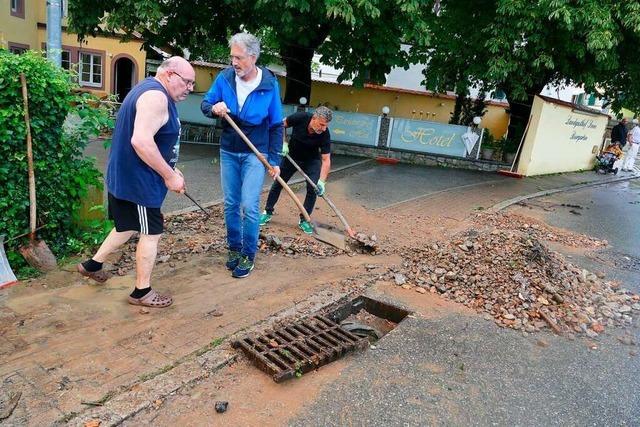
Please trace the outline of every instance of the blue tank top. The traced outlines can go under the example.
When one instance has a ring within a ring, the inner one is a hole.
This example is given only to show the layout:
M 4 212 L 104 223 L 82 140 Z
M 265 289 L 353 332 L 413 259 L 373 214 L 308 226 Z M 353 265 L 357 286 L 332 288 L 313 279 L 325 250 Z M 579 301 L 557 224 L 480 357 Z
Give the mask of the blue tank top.
M 179 153 L 180 121 L 175 103 L 170 97 L 163 86 L 153 76 L 144 80 L 134 87 L 125 98 L 117 114 L 107 168 L 106 183 L 108 191 L 116 198 L 129 201 L 145 207 L 160 208 L 167 192 L 167 188 L 161 176 L 150 167 L 138 156 L 131 143 L 136 113 L 136 104 L 139 97 L 144 93 L 150 90 L 160 90 L 167 96 L 169 117 L 166 124 L 160 128 L 153 138 L 163 158 L 174 168 L 177 162 Z

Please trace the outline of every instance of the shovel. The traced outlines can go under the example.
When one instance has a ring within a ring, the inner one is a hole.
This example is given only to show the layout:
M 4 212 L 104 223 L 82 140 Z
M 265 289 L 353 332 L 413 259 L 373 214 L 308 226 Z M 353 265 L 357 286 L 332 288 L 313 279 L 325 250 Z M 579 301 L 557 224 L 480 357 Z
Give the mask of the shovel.
M 352 239 L 351 242 L 356 244 L 359 247 L 369 252 L 375 252 L 377 249 L 377 245 L 375 239 L 363 233 L 357 233 L 351 228 L 343 215 L 331 200 L 324 193 L 321 197 L 326 201 L 329 206 L 336 214 L 344 226 L 346 234 Z M 291 163 L 312 187 L 318 193 L 318 187 L 304 172 L 294 160 L 288 155 L 286 155 L 287 160 Z
M 326 201 L 329 206 L 336 214 L 344 226 L 345 230 L 349 237 L 355 238 L 356 234 L 354 230 L 351 228 L 343 215 L 335 205 L 324 193 L 321 197 Z M 312 187 L 318 194 L 318 188 L 316 184 L 309 178 L 295 161 L 287 154 L 285 157 L 296 169 Z
M 193 202 L 205 215 L 208 220 L 210 218 L 210 214 L 197 202 L 194 198 L 185 191 L 182 193 Z
M 24 73 L 20 74 L 22 86 L 22 91 L 25 117 L 28 167 L 30 208 L 30 225 L 29 242 L 18 249 L 28 263 L 33 267 L 42 272 L 51 271 L 57 269 L 57 263 L 55 257 L 44 241 L 36 240 L 35 232 L 36 230 L 36 198 L 35 181 L 30 123 L 28 104 L 27 82 Z
M 314 224 L 311 220 L 303 205 L 283 179 L 277 175 L 276 180 L 285 190 L 295 203 L 306 221 L 313 225 L 313 232 L 312 236 L 318 240 L 343 250 L 346 250 L 346 242 L 343 234 L 333 231 L 318 224 Z M 262 154 L 256 148 L 248 138 L 230 117 L 225 113 L 224 118 L 238 134 L 254 153 L 267 169 L 270 173 L 273 168 Z

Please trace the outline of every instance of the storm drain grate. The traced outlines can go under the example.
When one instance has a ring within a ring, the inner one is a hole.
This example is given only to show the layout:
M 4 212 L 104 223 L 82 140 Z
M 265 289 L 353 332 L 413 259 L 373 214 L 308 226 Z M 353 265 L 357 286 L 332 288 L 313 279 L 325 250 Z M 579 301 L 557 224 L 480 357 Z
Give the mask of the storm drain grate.
M 367 348 L 369 344 L 368 339 L 359 337 L 343 329 L 336 323 L 321 315 L 314 316 L 264 333 L 258 336 L 248 336 L 234 342 L 232 347 L 242 349 L 247 356 L 261 369 L 271 375 L 275 382 L 280 382 L 303 374 L 333 361 L 352 351 Z

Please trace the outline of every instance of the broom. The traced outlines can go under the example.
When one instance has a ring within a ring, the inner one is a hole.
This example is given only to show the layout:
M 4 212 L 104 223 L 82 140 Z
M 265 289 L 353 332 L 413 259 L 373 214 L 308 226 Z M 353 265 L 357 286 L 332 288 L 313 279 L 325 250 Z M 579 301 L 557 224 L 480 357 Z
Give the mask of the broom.
M 513 160 L 510 169 L 508 170 L 501 169 L 497 170 L 497 173 L 506 176 L 517 178 L 523 178 L 523 175 L 514 171 L 515 166 L 518 160 L 519 155 L 528 131 L 531 120 L 531 116 L 529 116 L 529 119 L 526 125 L 525 129 Z
M 28 167 L 30 210 L 30 225 L 29 242 L 18 249 L 29 264 L 40 271 L 44 272 L 53 270 L 57 268 L 57 263 L 55 257 L 44 241 L 36 239 L 35 233 L 36 229 L 36 201 L 35 180 L 30 123 L 28 103 L 27 81 L 24 73 L 20 73 L 20 77 L 22 86 L 22 90 L 26 128 L 26 136 Z

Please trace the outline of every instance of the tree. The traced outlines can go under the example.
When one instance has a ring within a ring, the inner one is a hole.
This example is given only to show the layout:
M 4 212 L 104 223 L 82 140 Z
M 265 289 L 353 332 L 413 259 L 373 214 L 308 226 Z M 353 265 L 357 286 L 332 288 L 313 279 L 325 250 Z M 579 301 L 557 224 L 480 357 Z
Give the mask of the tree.
M 400 50 L 402 38 L 411 38 L 426 44 L 424 27 L 417 21 L 422 3 L 418 0 L 292 0 L 285 2 L 278 0 L 239 1 L 223 0 L 166 0 L 162 1 L 108 0 L 97 2 L 93 0 L 77 0 L 69 4 L 70 26 L 81 38 L 101 32 L 122 31 L 127 34 L 140 33 L 147 45 L 170 46 L 189 49 L 193 56 L 211 60 L 223 52 L 228 36 L 242 29 L 261 35 L 268 49 L 276 52 L 286 67 L 287 74 L 286 103 L 297 103 L 300 97 L 310 98 L 312 57 L 317 52 L 322 54 L 322 62 L 343 69 L 340 80 L 353 79 L 356 86 L 368 82 L 382 82 L 392 67 L 408 65 L 408 55 Z
M 612 0 L 583 0 L 579 2 L 564 0 L 541 0 L 535 1 L 515 0 L 442 0 L 439 14 L 423 13 L 422 18 L 432 31 L 427 43 L 414 45 L 414 54 L 429 65 L 425 72 L 426 86 L 442 91 L 458 83 L 454 78 L 456 74 L 467 80 L 468 84 L 483 82 L 486 88 L 496 88 L 505 92 L 510 105 L 511 120 L 509 129 L 510 137 L 520 137 L 530 113 L 533 99 L 547 84 L 562 85 L 574 84 L 583 85 L 587 91 L 594 92 L 599 89 L 603 97 L 613 100 L 613 108 L 617 109 L 623 104 L 629 108 L 640 109 L 640 64 L 631 57 L 640 40 L 640 3 L 636 1 Z

